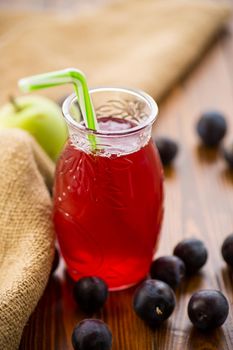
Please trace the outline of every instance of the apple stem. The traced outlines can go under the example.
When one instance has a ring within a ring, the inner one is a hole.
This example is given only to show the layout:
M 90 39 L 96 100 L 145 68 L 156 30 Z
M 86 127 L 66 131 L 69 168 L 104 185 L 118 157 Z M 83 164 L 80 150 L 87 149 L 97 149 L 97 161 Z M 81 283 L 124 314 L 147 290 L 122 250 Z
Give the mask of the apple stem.
M 21 111 L 21 107 L 17 104 L 15 97 L 12 95 L 10 95 L 9 98 L 10 103 L 11 103 L 15 110 L 15 112 L 17 112 Z

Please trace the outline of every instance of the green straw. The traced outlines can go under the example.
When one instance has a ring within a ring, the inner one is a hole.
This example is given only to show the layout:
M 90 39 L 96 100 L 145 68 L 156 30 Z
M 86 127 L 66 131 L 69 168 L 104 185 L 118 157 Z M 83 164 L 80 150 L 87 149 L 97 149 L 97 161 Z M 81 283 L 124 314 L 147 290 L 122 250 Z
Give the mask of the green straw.
M 51 87 L 72 83 L 74 87 L 81 110 L 85 124 L 88 129 L 96 130 L 98 129 L 98 125 L 94 110 L 88 88 L 85 76 L 80 70 L 72 68 L 68 68 L 63 70 L 55 71 L 24 78 L 19 81 L 19 85 L 20 89 L 24 92 L 28 92 Z M 92 139 L 92 146 L 93 144 L 93 137 Z

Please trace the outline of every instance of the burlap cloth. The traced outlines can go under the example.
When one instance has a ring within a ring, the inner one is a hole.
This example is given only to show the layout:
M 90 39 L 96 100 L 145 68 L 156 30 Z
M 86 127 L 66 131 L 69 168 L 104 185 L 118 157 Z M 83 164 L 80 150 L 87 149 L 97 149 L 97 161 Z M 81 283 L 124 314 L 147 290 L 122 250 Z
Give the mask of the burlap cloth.
M 53 258 L 54 240 L 53 228 L 51 218 L 51 200 L 47 186 L 51 187 L 54 169 L 54 165 L 31 137 L 23 131 L 13 129 L 0 132 L 0 350 L 17 349 L 19 344 L 23 328 L 29 316 L 35 307 L 46 285 L 50 271 Z
M 71 66 L 77 67 L 86 72 L 90 86 L 97 86 L 105 84 L 127 86 L 144 89 L 156 99 L 160 99 L 168 90 L 190 67 L 199 57 L 229 15 L 230 5 L 221 0 L 121 0 L 114 4 L 87 14 L 78 14 L 73 11 L 51 15 L 26 13 L 21 15 L 0 13 L 0 101 L 13 92 L 17 93 L 16 80 L 24 76 Z M 60 97 L 70 90 L 63 87 L 56 90 L 48 90 L 45 94 L 56 98 Z
M 9 94 L 18 94 L 16 80 L 24 76 L 71 66 L 77 67 L 85 71 L 88 77 L 89 85 L 116 85 L 129 86 L 146 90 L 157 99 L 161 98 L 176 81 L 194 63 L 223 24 L 230 12 L 230 6 L 222 1 L 192 0 L 124 0 L 95 12 L 83 15 L 73 13 L 55 14 L 24 13 L 20 14 L 0 13 L 0 102 L 5 101 Z M 10 131 L 0 133 L 0 318 L 0 349 L 8 350 L 17 348 L 24 325 L 42 293 L 48 277 L 52 258 L 53 231 L 51 221 L 51 201 L 43 179 L 43 174 L 51 186 L 53 166 L 31 138 L 22 133 Z M 41 92 L 57 98 L 69 92 L 65 87 Z

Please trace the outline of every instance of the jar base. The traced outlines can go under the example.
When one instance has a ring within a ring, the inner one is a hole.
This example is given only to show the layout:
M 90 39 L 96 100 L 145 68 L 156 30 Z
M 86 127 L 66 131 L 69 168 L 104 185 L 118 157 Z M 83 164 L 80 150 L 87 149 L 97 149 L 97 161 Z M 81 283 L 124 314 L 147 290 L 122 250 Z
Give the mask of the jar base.
M 122 291 L 130 288 L 138 284 L 140 281 L 138 281 L 130 284 L 122 285 L 123 286 L 109 288 L 109 291 L 112 292 Z
M 138 284 L 146 278 L 146 274 L 145 276 L 141 277 L 135 281 L 130 283 L 122 284 L 118 286 L 109 287 L 109 291 L 112 292 L 122 291 L 130 288 Z M 74 270 L 67 269 L 68 274 L 70 278 L 74 281 L 78 281 L 81 278 L 85 276 L 79 274 Z

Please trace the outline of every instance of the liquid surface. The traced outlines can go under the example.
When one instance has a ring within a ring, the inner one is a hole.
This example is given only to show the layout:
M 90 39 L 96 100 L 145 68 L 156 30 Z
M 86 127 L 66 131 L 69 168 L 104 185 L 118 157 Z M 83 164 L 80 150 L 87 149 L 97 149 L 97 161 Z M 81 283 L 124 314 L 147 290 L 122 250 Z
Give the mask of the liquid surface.
M 75 280 L 81 277 L 91 275 L 101 277 L 105 280 L 111 289 L 121 288 L 138 282 L 147 275 L 159 233 L 163 214 L 163 197 L 162 170 L 157 152 L 151 139 L 148 144 L 137 152 L 117 157 L 109 158 L 87 154 L 68 143 L 58 163 L 56 174 L 54 194 L 54 223 L 62 253 L 67 265 L 68 271 Z M 109 123 L 105 119 L 101 128 L 110 128 L 115 131 L 116 123 L 111 117 Z M 124 128 L 133 127 L 124 125 L 121 123 Z
M 104 117 L 106 118 L 102 118 L 98 121 L 98 125 L 100 130 L 109 131 L 118 131 L 127 130 L 131 128 L 136 126 L 137 124 L 129 120 L 125 119 L 120 119 L 112 117 Z

